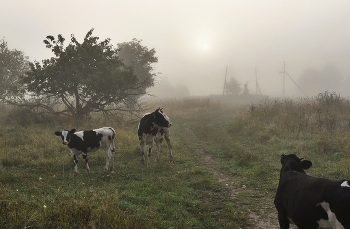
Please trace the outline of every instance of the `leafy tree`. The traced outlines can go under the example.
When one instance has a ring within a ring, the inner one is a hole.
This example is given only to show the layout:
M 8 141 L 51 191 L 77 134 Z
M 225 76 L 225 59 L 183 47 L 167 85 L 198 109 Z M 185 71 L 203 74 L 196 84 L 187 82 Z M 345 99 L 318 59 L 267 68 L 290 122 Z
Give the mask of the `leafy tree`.
M 150 87 L 154 86 L 154 80 L 158 73 L 154 73 L 153 64 L 158 62 L 158 58 L 155 55 L 155 50 L 150 48 L 150 50 L 146 47 L 141 45 L 142 40 L 138 40 L 134 38 L 131 42 L 126 42 L 117 44 L 119 50 L 117 55 L 120 57 L 125 65 L 133 68 L 134 72 L 142 86 L 138 88 L 135 92 L 136 96 L 129 97 L 129 105 L 132 106 L 138 99 L 142 95 L 146 93 L 146 89 Z
M 240 84 L 236 79 L 232 77 L 226 84 L 225 87 L 225 94 L 230 95 L 238 95 L 241 91 L 242 90 L 240 86 Z
M 6 98 L 11 98 L 20 86 L 18 83 L 19 77 L 23 74 L 29 69 L 28 61 L 28 57 L 24 56 L 23 52 L 16 50 L 9 50 L 6 42 L 3 38 L 0 42 L 0 99 L 4 102 Z
M 124 65 L 118 56 L 118 50 L 114 48 L 110 43 L 110 39 L 108 38 L 98 43 L 99 37 L 92 36 L 93 28 L 86 35 L 83 42 L 79 43 L 73 34 L 71 40 L 68 46 L 64 46 L 65 39 L 62 35 L 58 35 L 56 40 L 53 36 L 47 36 L 44 42 L 47 48 L 51 49 L 55 56 L 50 59 L 43 60 L 41 65 L 39 62 L 30 63 L 31 69 L 21 81 L 25 86 L 26 94 L 31 96 L 32 100 L 29 105 L 36 107 L 41 107 L 44 111 L 52 113 L 59 113 L 79 118 L 87 115 L 93 112 L 107 112 L 122 110 L 124 101 L 131 96 L 139 95 L 144 93 L 138 90 L 144 87 L 144 84 L 139 82 L 137 78 L 133 73 L 132 68 Z M 54 110 L 55 105 L 64 105 L 62 110 Z M 27 106 L 29 103 L 21 103 Z

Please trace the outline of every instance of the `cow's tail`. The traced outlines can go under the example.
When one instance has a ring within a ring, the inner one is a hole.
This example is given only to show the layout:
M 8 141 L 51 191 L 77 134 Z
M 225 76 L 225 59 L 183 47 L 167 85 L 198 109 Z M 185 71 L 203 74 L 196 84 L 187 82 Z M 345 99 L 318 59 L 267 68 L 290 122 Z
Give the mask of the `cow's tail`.
M 114 141 L 116 133 L 114 129 L 112 128 L 109 129 L 112 131 L 112 135 L 111 139 L 109 139 L 111 143 L 111 150 L 114 155 L 115 153 L 115 142 Z

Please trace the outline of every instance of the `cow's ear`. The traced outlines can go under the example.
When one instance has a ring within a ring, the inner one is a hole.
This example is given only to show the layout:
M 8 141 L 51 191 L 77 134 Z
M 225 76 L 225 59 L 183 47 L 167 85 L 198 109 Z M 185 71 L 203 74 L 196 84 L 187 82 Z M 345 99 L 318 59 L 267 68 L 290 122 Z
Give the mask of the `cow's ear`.
M 60 136 L 61 136 L 61 132 L 57 131 L 56 130 L 55 135 Z
M 69 132 L 69 134 L 72 134 L 76 132 L 76 129 L 71 129 Z
M 283 166 L 285 160 L 286 156 L 287 155 L 283 154 L 282 153 L 280 161 Z
M 308 160 L 303 160 L 302 162 L 301 160 L 301 165 L 303 169 L 308 169 L 312 166 L 312 162 Z

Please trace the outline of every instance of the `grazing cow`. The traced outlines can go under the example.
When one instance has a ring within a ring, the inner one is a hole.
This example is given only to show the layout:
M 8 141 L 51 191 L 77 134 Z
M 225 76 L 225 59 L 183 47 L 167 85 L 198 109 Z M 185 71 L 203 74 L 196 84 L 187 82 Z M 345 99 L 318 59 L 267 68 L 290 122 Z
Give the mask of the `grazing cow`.
M 114 142 L 115 134 L 115 130 L 110 127 L 102 127 L 102 128 L 90 130 L 76 132 L 76 129 L 59 131 L 55 131 L 55 135 L 62 137 L 63 144 L 67 145 L 73 155 L 75 168 L 74 168 L 75 176 L 78 172 L 78 155 L 82 154 L 83 159 L 85 160 L 86 170 L 90 173 L 90 169 L 88 163 L 87 153 L 91 151 L 95 151 L 102 147 L 105 151 L 106 158 L 106 162 L 105 171 L 112 170 L 114 165 L 114 160 L 115 146 Z
M 152 150 L 154 143 L 156 143 L 158 150 L 157 154 L 156 161 L 159 161 L 159 156 L 161 148 L 161 144 L 164 138 L 166 139 L 170 153 L 170 160 L 172 163 L 172 148 L 170 142 L 169 127 L 170 129 L 171 125 L 169 118 L 163 112 L 161 108 L 157 108 L 154 112 L 150 113 L 146 113 L 141 119 L 138 126 L 138 136 L 141 148 L 142 154 L 142 162 L 144 163 L 145 159 L 144 152 L 146 144 L 149 145 L 148 154 L 147 167 L 150 167 L 150 158 Z
M 295 154 L 281 155 L 281 161 L 282 167 L 280 173 L 280 179 L 274 202 L 276 208 L 278 212 L 278 216 L 279 224 L 281 229 L 289 229 L 290 222 L 294 223 L 299 229 L 315 229 L 319 228 L 350 229 L 350 181 L 346 180 L 332 180 L 313 177 L 306 174 L 304 170 L 308 169 L 312 166 L 312 162 L 308 160 L 303 160 L 303 158 L 298 158 Z

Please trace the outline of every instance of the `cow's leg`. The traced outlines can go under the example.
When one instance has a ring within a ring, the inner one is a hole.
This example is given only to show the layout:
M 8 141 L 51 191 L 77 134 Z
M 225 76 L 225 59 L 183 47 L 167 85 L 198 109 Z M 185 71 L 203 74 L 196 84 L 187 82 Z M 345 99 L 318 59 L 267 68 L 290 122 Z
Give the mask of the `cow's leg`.
M 114 161 L 115 151 L 115 147 L 114 140 L 112 140 L 111 139 L 110 144 L 108 148 L 110 154 L 110 158 L 109 163 L 110 161 L 109 170 L 112 171 L 114 167 Z
M 156 140 L 157 154 L 155 160 L 155 162 L 159 162 L 160 153 L 162 149 L 162 144 L 161 146 L 162 142 L 163 141 L 159 140 L 157 142 Z
M 299 229 L 317 229 L 319 228 L 319 224 L 315 221 L 310 222 L 312 221 L 308 222 L 304 222 L 300 223 L 297 225 Z M 336 229 L 339 227 L 331 227 Z M 341 227 L 339 228 L 343 228 L 345 227 Z
M 78 173 L 78 160 L 77 155 L 73 155 L 74 167 L 74 175 L 77 175 Z
M 150 160 L 152 149 L 154 145 L 154 140 L 150 145 L 148 151 L 148 152 L 147 167 L 150 168 Z
M 113 149 L 115 148 L 111 149 L 111 159 L 110 163 L 111 163 L 110 167 L 110 171 L 112 171 L 114 167 L 114 163 L 115 149 Z
M 82 156 L 85 162 L 86 169 L 88 173 L 90 173 L 90 169 L 88 163 L 87 153 L 82 153 Z
M 145 154 L 144 156 L 145 148 L 145 143 L 142 139 L 140 142 L 140 143 L 142 158 L 142 163 L 145 163 Z
M 112 150 L 111 152 L 110 148 L 106 148 L 105 151 L 106 161 L 105 172 L 108 172 L 110 168 L 110 170 L 112 170 L 112 166 L 113 164 L 112 159 L 113 161 L 112 156 Z
M 174 162 L 173 161 L 172 146 L 170 141 L 170 137 L 169 136 L 165 136 L 165 137 L 168 147 L 170 154 L 170 162 Z
M 279 224 L 281 229 L 289 229 L 290 223 L 286 214 L 279 212 L 278 213 L 278 218 Z

